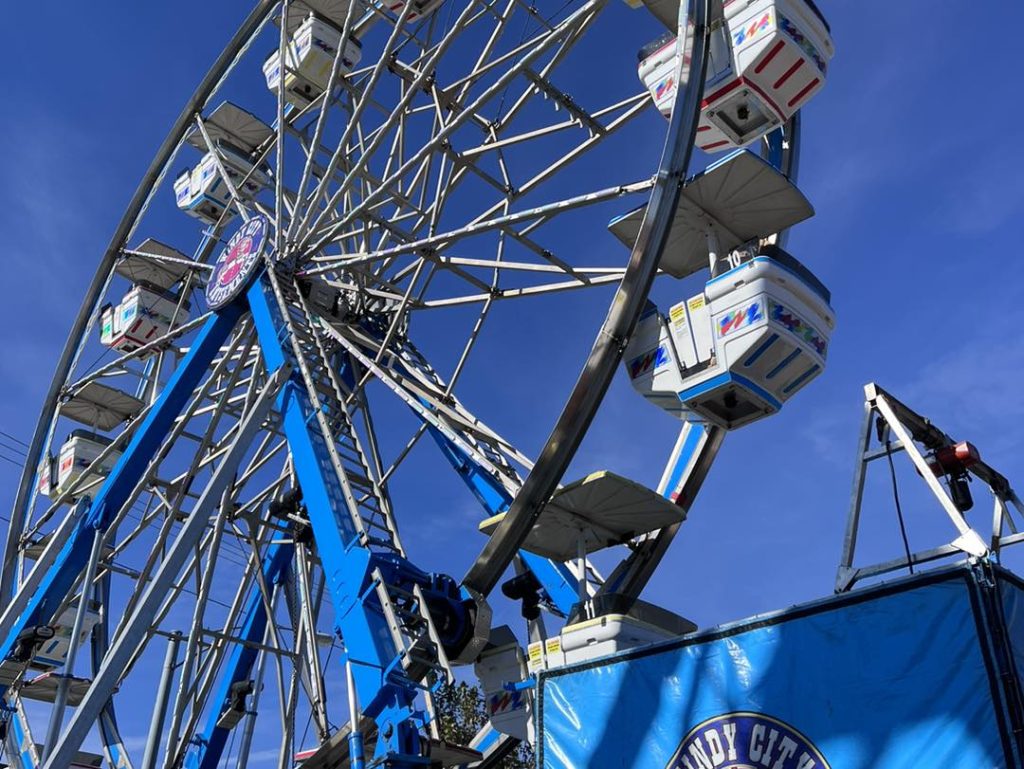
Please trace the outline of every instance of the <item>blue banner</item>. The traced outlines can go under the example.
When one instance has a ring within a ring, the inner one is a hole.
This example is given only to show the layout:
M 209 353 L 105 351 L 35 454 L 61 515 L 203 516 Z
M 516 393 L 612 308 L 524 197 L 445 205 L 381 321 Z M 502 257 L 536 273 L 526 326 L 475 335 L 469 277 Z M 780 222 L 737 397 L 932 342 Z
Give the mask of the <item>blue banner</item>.
M 741 769 L 984 769 L 1010 765 L 1003 708 L 992 700 L 1000 692 L 976 585 L 967 569 L 883 589 L 871 589 L 697 635 L 691 639 L 543 674 L 540 684 L 540 766 L 552 768 Z M 1004 586 L 1004 595 L 1013 597 L 1007 612 L 1012 617 L 1018 650 L 1024 650 L 1024 592 Z

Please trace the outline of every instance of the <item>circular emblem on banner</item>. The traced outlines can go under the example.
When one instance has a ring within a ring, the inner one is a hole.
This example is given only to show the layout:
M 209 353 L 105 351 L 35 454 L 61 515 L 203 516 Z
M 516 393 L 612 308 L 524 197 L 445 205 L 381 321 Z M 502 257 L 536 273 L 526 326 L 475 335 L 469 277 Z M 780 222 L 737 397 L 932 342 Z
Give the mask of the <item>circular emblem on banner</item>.
M 785 722 L 763 714 L 750 712 L 732 712 L 706 720 L 691 730 L 683 739 L 666 769 L 792 769 L 831 769 L 821 753 L 807 737 Z
M 206 287 L 206 299 L 210 309 L 216 310 L 228 304 L 238 297 L 246 288 L 262 261 L 268 241 L 269 223 L 265 216 L 257 215 L 241 226 L 232 236 L 218 258 Z

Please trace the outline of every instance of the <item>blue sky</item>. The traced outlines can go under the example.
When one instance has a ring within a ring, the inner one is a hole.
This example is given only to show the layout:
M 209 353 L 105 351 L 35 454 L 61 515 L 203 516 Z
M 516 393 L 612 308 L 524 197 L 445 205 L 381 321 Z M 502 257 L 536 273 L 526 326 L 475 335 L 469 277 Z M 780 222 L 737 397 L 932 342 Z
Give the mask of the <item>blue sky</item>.
M 703 623 L 722 621 L 827 592 L 840 542 L 863 382 L 875 379 L 958 434 L 969 436 L 1011 477 L 1021 469 L 1015 427 L 1024 410 L 1016 379 L 1024 372 L 1024 357 L 1015 331 L 1024 319 L 1018 229 L 1024 207 L 1024 164 L 1018 146 L 1024 109 L 1012 95 L 1013 52 L 990 20 L 937 5 L 887 4 L 882 17 L 873 3 L 823 2 L 838 48 L 827 87 L 807 109 L 800 183 L 818 214 L 793 232 L 789 247 L 831 287 L 838 319 L 828 371 L 778 416 L 731 435 L 652 593 Z M 1 309 L 7 354 L 0 361 L 6 396 L 0 404 L 0 429 L 27 441 L 36 409 L 95 261 L 166 129 L 246 8 L 245 3 L 124 5 L 111 2 L 37 9 L 17 5 L 0 35 L 8 79 L 5 118 L 0 124 L 3 157 L 0 208 L 11 290 Z M 640 401 L 620 375 L 576 466 L 608 466 L 653 485 L 673 440 L 673 421 Z M 997 26 L 1011 31 L 1024 16 L 1020 5 L 1005 1 Z M 13 494 L 14 468 L 2 462 L 0 481 Z M 667 302 L 690 291 L 660 285 L 655 290 Z M 679 606 L 679 580 L 695 587 Z M 45 27 L 45 40 L 15 30 Z M 562 403 L 553 395 L 544 420 Z M 733 563 L 727 576 L 720 571 L 720 559 Z
M 954 4 L 820 1 L 832 25 L 837 51 L 827 86 L 805 112 L 800 184 L 818 214 L 793 232 L 788 247 L 830 287 L 838 320 L 827 371 L 775 417 L 731 434 L 671 553 L 645 596 L 706 626 L 830 593 L 844 525 L 864 382 L 875 380 L 957 437 L 970 438 L 1012 480 L 1024 476 L 1024 402 L 1019 383 L 1024 374 L 1024 269 L 1019 252 L 1024 200 L 1024 164 L 1020 148 L 1024 112 L 1014 74 L 1019 65 L 1013 37 L 1024 24 L 1024 4 L 1003 0 L 990 7 L 996 13 L 972 14 Z M 9 290 L 0 310 L 6 354 L 0 356 L 0 431 L 25 441 L 82 293 L 135 185 L 183 103 L 246 10 L 245 2 L 124 4 L 107 1 L 87 4 L 13 5 L 0 32 L 0 60 L 7 75 L 0 133 L 0 218 Z M 572 478 L 604 466 L 653 486 L 675 439 L 674 421 L 639 399 L 620 373 L 576 462 Z M 548 429 L 600 321 L 601 313 L 573 326 L 565 357 L 543 348 L 529 365 L 510 352 L 492 364 L 518 387 L 538 389 L 517 401 L 516 420 L 536 421 L 535 441 Z M 470 558 L 482 542 L 471 532 L 476 511 L 464 490 L 423 475 L 442 512 L 407 521 L 405 538 L 427 569 Z M 949 541 L 954 534 L 939 509 L 915 491 L 921 483 L 912 472 L 901 475 L 912 545 L 929 546 Z M 899 554 L 895 517 L 884 474 L 868 497 L 873 524 L 863 550 L 888 557 Z M 658 284 L 654 295 L 664 306 L 697 292 L 693 285 Z M 11 463 L 0 462 L 1 507 L 13 498 L 17 474 Z M 542 372 L 560 367 L 559 387 L 544 388 Z M 544 328 L 525 316 L 520 332 L 524 340 Z M 987 519 L 990 507 L 977 493 L 979 522 Z

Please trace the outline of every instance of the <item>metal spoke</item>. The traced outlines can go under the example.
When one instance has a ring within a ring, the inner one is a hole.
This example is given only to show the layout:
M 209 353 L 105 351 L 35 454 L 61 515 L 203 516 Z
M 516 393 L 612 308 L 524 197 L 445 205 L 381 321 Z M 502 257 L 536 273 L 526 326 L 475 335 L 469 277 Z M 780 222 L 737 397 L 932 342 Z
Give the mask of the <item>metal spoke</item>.
M 101 623 L 88 639 L 94 670 L 70 723 L 63 728 L 64 697 L 48 706 L 45 719 L 18 711 L 27 736 L 32 719 L 51 724 L 37 769 L 64 769 L 97 724 L 110 763 L 125 769 L 133 765 L 114 721 L 115 705 L 149 679 L 160 688 L 145 715 L 142 767 L 231 765 L 244 769 L 254 750 L 270 747 L 280 769 L 294 762 L 298 750 L 339 742 L 337 703 L 327 701 L 345 667 L 354 700 L 344 717 L 369 741 L 384 712 L 366 670 L 415 716 L 394 722 L 421 756 L 440 735 L 430 688 L 452 678 L 449 659 L 466 664 L 486 642 L 486 603 L 452 603 L 453 611 L 476 611 L 470 640 L 448 638 L 433 603 L 458 582 L 418 572 L 403 544 L 396 507 L 421 482 L 406 458 L 428 432 L 491 516 L 524 494 L 524 477 L 551 471 L 515 445 L 521 436 L 470 381 L 508 338 L 497 302 L 591 288 L 584 302 L 602 311 L 601 287 L 625 281 L 624 252 L 584 247 L 582 228 L 603 228 L 602 209 L 642 203 L 667 182 L 641 163 L 607 162 L 622 134 L 648 135 L 635 118 L 654 104 L 648 91 L 582 88 L 569 54 L 590 55 L 608 0 L 575 0 L 542 10 L 525 0 L 453 0 L 380 4 L 260 0 L 188 103 L 127 211 L 86 295 L 31 441 L 7 544 L 3 586 L 11 597 L 0 622 L 10 632 L 60 560 L 62 543 L 75 540 L 92 493 L 109 500 L 86 577 L 45 605 L 44 622 L 83 625 L 97 606 Z M 236 298 L 211 311 L 204 295 L 227 283 L 241 252 L 232 227 L 265 224 L 268 239 L 257 272 L 238 281 Z M 149 291 L 143 330 L 96 344 L 101 308 L 127 306 L 126 286 Z M 175 224 L 163 215 L 178 202 L 167 169 L 194 148 L 204 160 L 204 186 L 193 185 Z M 270 85 L 260 101 L 246 84 L 261 67 Z M 68 446 L 86 458 L 58 472 L 57 460 Z M 149 441 L 150 416 L 173 404 Z M 333 637 L 340 661 L 319 646 L 324 635 Z M 573 303 L 537 301 L 554 314 Z M 64 672 L 74 674 L 77 633 Z M 193 378 L 179 378 L 200 349 Z M 287 550 L 284 571 L 266 565 Z M 139 435 L 147 435 L 146 451 L 132 456 Z M 17 703 L 23 670 L 7 694 Z M 553 566 L 562 585 L 576 572 Z M 368 663 L 362 635 L 376 640 Z M 125 711 L 125 728 L 137 728 L 133 712 Z M 557 598 L 547 608 L 567 614 Z

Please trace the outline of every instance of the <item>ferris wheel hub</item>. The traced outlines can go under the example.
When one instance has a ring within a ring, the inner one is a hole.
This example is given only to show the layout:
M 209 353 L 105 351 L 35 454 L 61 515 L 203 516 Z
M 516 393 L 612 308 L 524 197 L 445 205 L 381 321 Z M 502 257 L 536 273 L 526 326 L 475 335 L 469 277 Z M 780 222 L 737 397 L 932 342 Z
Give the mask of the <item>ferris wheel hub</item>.
M 210 309 L 216 311 L 235 301 L 243 294 L 264 264 L 264 259 L 270 247 L 270 221 L 264 216 L 259 214 L 252 217 L 238 228 L 229 240 L 214 264 L 206 287 L 205 296 Z
M 321 747 L 341 739 L 327 718 L 318 648 L 327 622 L 318 609 L 325 593 L 335 609 L 330 645 L 341 639 L 349 666 L 351 764 L 376 739 L 375 761 L 393 768 L 470 762 L 469 752 L 442 759 L 442 746 L 429 737 L 422 692 L 453 679 L 451 665 L 475 662 L 487 648 L 494 673 L 490 695 L 529 694 L 528 668 L 513 638 L 501 654 L 483 579 L 474 591 L 445 574 L 422 572 L 405 554 L 392 508 L 391 477 L 421 435 L 430 435 L 490 516 L 520 501 L 526 474 L 559 466 L 543 451 L 535 461 L 464 408 L 454 390 L 494 301 L 610 284 L 656 268 L 677 278 L 709 263 L 704 231 L 693 249 L 679 247 L 678 211 L 668 251 L 636 245 L 643 210 L 612 228 L 645 267 L 580 266 L 550 229 L 567 211 L 657 189 L 684 176 L 693 146 L 676 142 L 662 168 L 645 183 L 622 185 L 620 162 L 598 164 L 614 176 L 595 191 L 587 168 L 554 178 L 650 106 L 644 93 L 590 95 L 555 85 L 554 71 L 605 5 L 585 2 L 564 17 L 528 8 L 536 34 L 525 28 L 518 43 L 504 37 L 515 3 L 500 17 L 467 5 L 461 16 L 409 27 L 435 10 L 442 0 L 399 0 L 367 7 L 348 0 L 295 0 L 281 4 L 262 2 L 204 82 L 173 131 L 174 146 L 199 150 L 196 166 L 169 182 L 180 210 L 208 226 L 193 256 L 150 239 L 127 249 L 176 149 L 165 149 L 99 269 L 107 282 L 90 299 L 102 318 L 100 341 L 118 357 L 108 365 L 60 363 L 61 401 L 48 397 L 47 418 L 84 421 L 91 430 L 71 436 L 56 471 L 49 437 L 30 450 L 55 509 L 77 496 L 104 537 L 75 529 L 73 560 L 59 563 L 54 584 L 38 590 L 17 576 L 35 615 L 12 612 L 24 628 L 62 631 L 70 622 L 52 607 L 74 600 L 73 576 L 88 562 L 132 581 L 128 613 L 103 597 L 93 676 L 82 688 L 85 699 L 45 769 L 59 769 L 93 723 L 103 730 L 110 696 L 137 660 L 128 657 L 141 632 L 171 636 L 157 612 L 166 596 L 189 602 L 175 575 L 193 567 L 203 587 L 238 578 L 221 540 L 243 548 L 252 585 L 238 587 L 216 689 L 190 716 L 179 693 L 169 729 L 152 732 L 167 739 L 169 764 L 212 769 L 220 763 L 226 734 L 256 716 L 262 661 L 268 651 L 307 666 L 302 678 Z M 614 614 L 595 598 L 605 585 L 634 589 L 645 577 L 603 578 L 585 556 L 597 548 L 629 546 L 628 561 L 684 518 L 672 488 L 695 492 L 696 482 L 650 491 L 623 479 L 593 476 L 552 493 L 535 484 L 543 513 L 531 538 L 510 537 L 487 568 L 518 571 L 532 578 L 506 586 L 531 621 L 545 608 L 560 616 Z M 258 36 L 275 38 L 275 51 L 257 61 L 277 104 L 268 122 L 227 101 L 211 111 L 213 95 Z M 426 312 L 439 308 L 483 308 L 452 356 L 423 357 L 407 332 L 415 314 L 418 333 L 433 328 Z M 372 380 L 391 390 L 421 421 L 404 451 L 379 440 L 366 391 Z M 755 91 L 745 84 L 706 109 L 706 121 L 738 120 L 744 142 L 763 128 Z M 168 676 L 198 676 L 196 646 L 212 626 L 205 595 L 197 595 L 193 625 L 172 638 L 193 647 L 180 666 L 169 649 Z M 0 685 L 18 685 L 52 643 L 15 635 L 20 644 L 0 667 Z M 669 135 L 689 135 L 698 112 L 702 77 L 693 81 Z M 292 650 L 273 637 L 283 612 L 274 595 L 280 586 L 305 616 L 292 616 Z M 622 354 L 642 301 L 607 330 L 604 348 Z M 732 2 L 731 16 L 799 5 L 801 0 Z M 24 530 L 63 542 L 30 500 Z M 155 542 L 158 559 L 131 571 L 118 560 Z M 610 618 L 602 643 L 648 637 Z M 734 221 L 727 205 L 713 216 L 736 236 L 765 227 Z M 191 321 L 188 299 L 204 291 L 211 312 Z M 719 443 L 703 426 L 692 431 L 712 459 Z M 124 519 L 144 493 L 151 498 L 138 526 Z M 493 36 L 478 57 L 474 29 L 493 23 Z M 557 439 L 568 447 L 588 429 L 580 419 Z M 634 503 L 620 515 L 604 503 L 628 493 Z M 100 305 L 125 279 L 133 286 L 123 300 Z M 89 627 L 91 606 L 80 602 L 74 626 Z M 31 690 L 44 699 L 60 672 L 55 672 Z M 131 309 L 144 321 L 126 330 L 116 324 Z M 282 701 L 282 726 L 295 721 L 296 706 Z M 309 755 L 305 745 L 282 743 L 282 754 Z M 704 29 L 703 12 L 689 5 L 693 30 Z M 81 353 L 91 325 L 73 332 Z M 618 359 L 604 354 L 602 367 L 610 378 Z M 73 634 L 68 671 L 84 637 Z M 102 735 L 111 765 L 117 741 Z M 704 50 L 709 38 L 701 31 L 691 50 Z M 795 218 L 809 209 L 801 197 L 791 209 Z M 113 647 L 99 640 L 111 619 Z M 758 30 L 759 51 L 776 40 Z M 99 383 L 123 383 L 120 397 Z M 577 412 L 594 414 L 600 395 Z M 728 166 L 733 176 L 750 157 Z M 439 374 L 438 360 L 456 363 Z

